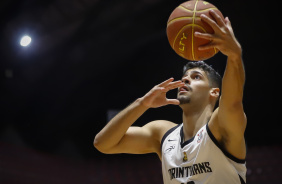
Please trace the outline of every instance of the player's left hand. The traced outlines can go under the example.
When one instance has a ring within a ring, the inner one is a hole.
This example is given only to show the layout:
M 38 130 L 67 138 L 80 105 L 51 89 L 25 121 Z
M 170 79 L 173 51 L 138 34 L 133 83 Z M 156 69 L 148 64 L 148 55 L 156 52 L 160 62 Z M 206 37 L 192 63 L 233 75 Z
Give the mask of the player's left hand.
M 227 16 L 225 19 L 222 19 L 215 11 L 211 10 L 210 11 L 211 16 L 216 20 L 213 20 L 207 16 L 203 14 L 201 16 L 202 21 L 203 21 L 210 25 L 214 31 L 214 34 L 206 33 L 195 32 L 195 36 L 201 38 L 206 39 L 211 41 L 207 44 L 199 47 L 199 50 L 203 50 L 207 49 L 214 48 L 214 47 L 218 49 L 225 55 L 229 57 L 241 57 L 241 51 L 242 53 L 241 47 L 234 34 L 232 26 L 230 21 Z

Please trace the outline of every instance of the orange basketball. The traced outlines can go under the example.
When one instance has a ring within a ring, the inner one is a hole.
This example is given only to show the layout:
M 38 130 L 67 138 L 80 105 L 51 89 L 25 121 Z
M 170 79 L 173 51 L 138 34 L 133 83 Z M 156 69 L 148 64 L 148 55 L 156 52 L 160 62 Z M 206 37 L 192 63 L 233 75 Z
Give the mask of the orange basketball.
M 206 1 L 196 0 L 191 0 L 181 4 L 176 8 L 174 10 L 171 14 L 168 20 L 167 25 L 167 36 L 170 44 L 174 51 L 179 55 L 188 60 L 194 61 L 205 60 L 215 55 L 219 50 L 215 48 L 201 51 L 197 48 L 202 45 L 208 44 L 211 41 L 204 39 L 195 37 L 194 34 L 195 32 L 210 33 L 214 32 L 212 28 L 208 24 L 201 20 L 200 15 L 204 14 L 213 19 L 208 10 L 213 10 L 223 18 L 224 18 L 221 12 L 212 4 Z

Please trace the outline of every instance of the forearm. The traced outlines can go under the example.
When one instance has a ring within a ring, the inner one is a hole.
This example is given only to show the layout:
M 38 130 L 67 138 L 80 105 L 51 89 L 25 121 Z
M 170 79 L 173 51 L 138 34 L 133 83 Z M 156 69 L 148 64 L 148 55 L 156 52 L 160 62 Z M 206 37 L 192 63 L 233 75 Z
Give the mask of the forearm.
M 222 82 L 222 92 L 221 99 L 224 99 L 225 103 L 236 104 L 241 103 L 243 98 L 243 92 L 245 80 L 245 73 L 241 52 L 239 52 L 229 57 L 228 57 L 225 71 Z
M 231 57 L 228 58 L 224 76 L 222 84 L 222 92 L 221 97 L 219 102 L 218 119 L 218 124 L 221 128 L 220 129 L 225 131 L 222 132 L 222 136 L 226 136 L 235 141 L 240 142 L 244 142 L 244 134 L 246 127 L 247 121 L 246 116 L 244 112 L 243 101 L 243 92 L 245 80 L 245 75 L 243 61 L 241 55 L 236 56 L 235 58 Z
M 98 150 L 103 151 L 107 150 L 117 145 L 125 134 L 129 127 L 149 108 L 144 106 L 143 106 L 141 102 L 141 99 L 138 99 L 135 101 L 130 105 L 115 116 L 96 136 L 94 140 L 94 145 Z
M 172 81 L 175 79 L 171 78 L 155 86 L 145 95 L 141 98 L 138 99 L 118 114 L 99 132 L 96 136 L 94 140 L 94 146 L 102 152 L 116 152 L 117 149 L 113 148 L 119 148 L 120 143 L 124 140 L 123 138 L 126 134 L 129 128 L 144 112 L 150 108 L 155 108 L 170 104 L 179 105 L 179 101 L 176 99 L 166 99 L 166 93 L 170 90 L 175 89 L 184 85 L 184 83 L 180 81 Z M 151 137 L 147 135 L 144 135 L 143 131 L 139 131 L 139 133 L 134 133 L 135 140 L 141 137 Z

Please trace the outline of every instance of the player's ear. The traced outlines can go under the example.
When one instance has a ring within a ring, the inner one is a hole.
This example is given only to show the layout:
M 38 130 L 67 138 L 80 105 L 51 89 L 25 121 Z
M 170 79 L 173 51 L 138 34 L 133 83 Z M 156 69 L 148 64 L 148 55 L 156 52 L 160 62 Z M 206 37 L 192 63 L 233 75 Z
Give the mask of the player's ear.
M 215 98 L 218 98 L 220 94 L 220 89 L 218 88 L 211 88 L 210 93 L 211 96 Z

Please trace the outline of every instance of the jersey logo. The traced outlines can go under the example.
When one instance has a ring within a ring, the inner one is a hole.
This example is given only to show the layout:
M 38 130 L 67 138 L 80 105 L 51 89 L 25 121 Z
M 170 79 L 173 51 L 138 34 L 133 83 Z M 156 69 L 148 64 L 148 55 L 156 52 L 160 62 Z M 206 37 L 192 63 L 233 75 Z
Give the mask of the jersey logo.
M 187 161 L 188 159 L 186 152 L 183 152 L 184 156 L 183 158 L 183 162 Z
M 167 150 L 166 148 L 165 152 L 169 152 L 175 148 L 175 145 L 170 146 Z
M 198 143 L 202 140 L 203 134 L 203 130 L 196 136 L 198 136 L 197 143 Z
M 168 140 L 169 142 L 174 141 L 178 141 L 176 140 L 172 140 L 170 139 Z

